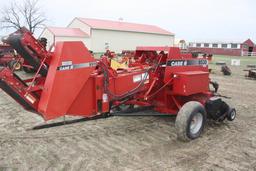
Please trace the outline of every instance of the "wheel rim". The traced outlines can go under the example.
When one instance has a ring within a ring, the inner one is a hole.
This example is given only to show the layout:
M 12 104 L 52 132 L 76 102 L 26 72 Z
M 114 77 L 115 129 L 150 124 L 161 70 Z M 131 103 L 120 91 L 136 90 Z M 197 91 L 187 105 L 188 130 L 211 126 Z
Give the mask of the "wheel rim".
M 202 126 L 203 122 L 203 117 L 201 113 L 198 113 L 194 115 L 191 121 L 190 128 L 190 132 L 193 134 L 195 134 L 199 132 Z
M 14 69 L 17 70 L 19 70 L 21 68 L 21 64 L 19 63 L 15 63 L 14 65 Z
M 230 115 L 231 120 L 234 120 L 236 116 L 236 111 L 234 110 L 233 109 Z

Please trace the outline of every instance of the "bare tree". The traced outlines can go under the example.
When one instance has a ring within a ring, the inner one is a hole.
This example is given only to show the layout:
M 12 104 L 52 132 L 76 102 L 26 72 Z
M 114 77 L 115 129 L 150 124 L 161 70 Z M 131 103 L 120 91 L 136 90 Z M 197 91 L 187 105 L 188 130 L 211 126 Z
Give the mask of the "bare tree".
M 26 27 L 33 33 L 39 28 L 43 26 L 43 25 L 46 20 L 46 18 L 44 14 L 38 4 L 39 0 L 23 0 L 23 3 L 20 4 L 16 2 L 12 2 L 9 6 L 5 7 L 1 10 L 2 17 L 0 19 L 1 28 L 9 29 L 13 28 L 15 29 L 19 29 L 24 26 Z

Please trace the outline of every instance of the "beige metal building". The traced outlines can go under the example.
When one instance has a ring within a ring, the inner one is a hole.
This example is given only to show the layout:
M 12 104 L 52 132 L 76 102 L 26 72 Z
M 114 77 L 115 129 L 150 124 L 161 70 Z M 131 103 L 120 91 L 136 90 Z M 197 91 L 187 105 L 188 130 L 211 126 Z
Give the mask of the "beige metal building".
M 40 37 L 50 37 L 50 42 L 54 42 L 63 40 L 67 41 L 82 40 L 88 48 L 94 52 L 104 52 L 108 49 L 116 52 L 120 52 L 123 50 L 135 50 L 137 46 L 174 46 L 174 34 L 159 27 L 151 25 L 139 24 L 131 23 L 120 21 L 114 21 L 94 19 L 82 18 L 74 18 L 71 22 L 67 27 L 60 31 L 56 30 L 51 32 L 47 31 L 52 29 L 45 29 Z M 68 31 L 73 33 L 68 36 L 61 36 L 65 33 L 62 31 Z M 73 29 L 79 29 L 79 32 L 83 32 L 86 34 L 75 34 Z
M 49 49 L 55 42 L 62 41 L 82 41 L 85 43 L 83 44 L 88 44 L 89 41 L 90 43 L 90 39 L 89 35 L 84 32 L 78 28 L 71 28 L 53 27 L 46 27 L 43 31 L 39 37 L 43 37 L 47 38 L 47 49 Z

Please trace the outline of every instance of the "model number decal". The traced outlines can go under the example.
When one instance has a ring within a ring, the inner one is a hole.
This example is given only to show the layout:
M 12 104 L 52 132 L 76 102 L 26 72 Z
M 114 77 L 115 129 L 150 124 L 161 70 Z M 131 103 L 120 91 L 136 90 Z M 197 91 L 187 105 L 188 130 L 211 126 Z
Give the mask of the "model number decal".
M 81 64 L 72 64 L 72 62 L 62 62 L 62 65 L 61 66 L 57 67 L 57 70 L 61 71 L 66 70 L 70 70 L 77 69 L 81 68 L 94 67 L 97 65 L 97 62 L 79 63 Z M 67 65 L 63 65 L 64 64 L 69 64 Z
M 178 66 L 194 66 L 192 65 L 197 66 L 203 65 L 201 66 L 206 66 L 208 65 L 208 61 L 203 59 L 199 59 L 201 60 L 170 60 L 167 62 L 167 66 L 173 66 L 171 67 Z
M 62 61 L 62 65 L 61 63 L 62 66 L 68 65 L 72 65 L 74 63 L 71 61 Z

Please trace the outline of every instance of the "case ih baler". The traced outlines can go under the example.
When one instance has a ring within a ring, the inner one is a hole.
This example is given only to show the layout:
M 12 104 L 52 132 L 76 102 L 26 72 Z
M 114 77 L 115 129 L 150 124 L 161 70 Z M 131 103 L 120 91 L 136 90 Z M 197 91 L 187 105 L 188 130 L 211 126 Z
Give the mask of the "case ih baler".
M 211 91 L 209 87 L 210 83 L 207 60 L 193 58 L 191 54 L 181 53 L 179 49 L 174 47 L 138 47 L 129 63 L 129 68 L 114 70 L 111 66 L 111 59 L 104 55 L 100 60 L 95 60 L 82 42 L 57 42 L 52 53 L 47 51 L 41 43 L 33 37 L 31 33 L 23 28 L 8 36 L 3 41 L 11 45 L 24 59 L 28 63 L 37 71 L 31 79 L 22 79 L 8 68 L 3 68 L 0 72 L 0 85 L 3 90 L 19 103 L 27 110 L 41 115 L 45 120 L 49 120 L 68 115 L 90 118 L 100 115 L 110 115 L 117 110 L 144 107 L 149 107 L 158 112 L 171 115 L 177 115 L 175 125 L 177 132 L 178 138 L 182 140 L 190 140 L 198 137 L 202 132 L 207 118 L 222 122 L 226 118 L 233 121 L 236 115 L 235 109 L 231 108 Z M 213 83 L 214 87 L 218 88 L 217 84 Z

